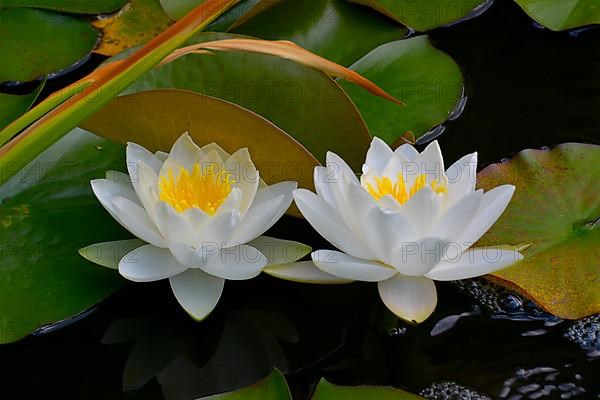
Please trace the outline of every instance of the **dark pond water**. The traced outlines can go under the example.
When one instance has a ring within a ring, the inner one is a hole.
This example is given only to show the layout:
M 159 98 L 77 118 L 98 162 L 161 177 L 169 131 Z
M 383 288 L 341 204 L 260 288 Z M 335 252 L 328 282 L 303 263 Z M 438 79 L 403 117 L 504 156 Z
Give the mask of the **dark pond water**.
M 296 399 L 307 399 L 320 376 L 338 384 L 391 384 L 415 392 L 472 394 L 479 393 L 502 399 L 600 399 L 600 357 L 594 357 L 594 346 L 600 350 L 600 320 L 577 324 L 556 320 L 510 294 L 476 282 L 462 284 L 462 293 L 455 284 L 439 284 L 439 307 L 427 322 L 417 327 L 397 322 L 380 302 L 375 285 L 361 284 L 339 287 L 322 287 L 296 284 L 263 277 L 251 281 L 227 283 L 224 296 L 216 311 L 202 324 L 193 323 L 178 307 L 166 283 L 130 285 L 96 308 L 92 314 L 72 325 L 0 347 L 2 366 L 0 399 L 145 399 L 186 400 L 250 384 L 268 374 L 274 366 L 287 373 Z M 497 161 L 525 148 L 538 148 L 571 141 L 600 144 L 600 28 L 554 33 L 537 27 L 512 2 L 501 0 L 476 19 L 430 33 L 435 45 L 452 55 L 462 67 L 466 78 L 468 102 L 462 116 L 449 124 L 439 139 L 449 162 L 476 149 L 483 164 Z M 305 222 L 288 218 L 279 222 L 271 234 L 312 244 L 315 248 L 327 247 Z M 50 90 L 92 67 L 93 62 L 67 77 L 50 83 Z

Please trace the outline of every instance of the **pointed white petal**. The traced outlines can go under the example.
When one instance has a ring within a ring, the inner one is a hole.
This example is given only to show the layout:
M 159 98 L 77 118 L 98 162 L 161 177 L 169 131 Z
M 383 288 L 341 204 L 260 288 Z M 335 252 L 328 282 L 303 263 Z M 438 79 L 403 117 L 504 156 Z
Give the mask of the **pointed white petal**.
M 157 173 L 159 172 L 162 165 L 162 161 L 155 155 L 143 147 L 137 144 L 128 141 L 126 149 L 126 158 L 127 166 L 132 183 L 137 181 L 137 167 L 139 162 L 141 161 L 145 163 L 153 169 Z
M 432 228 L 440 217 L 441 211 L 442 197 L 434 192 L 428 185 L 413 195 L 409 200 L 400 207 L 399 212 L 410 221 L 412 225 L 416 230 L 417 237 L 429 236 Z
M 137 194 L 143 206 L 149 214 L 152 220 L 155 221 L 155 212 L 154 214 L 155 205 L 158 201 L 159 192 L 158 185 L 158 176 L 154 170 L 144 162 L 140 161 L 138 164 L 138 183 L 134 186 Z
M 481 203 L 483 196 L 482 192 L 471 192 L 455 203 L 451 208 L 447 210 L 432 229 L 432 231 L 437 237 L 445 238 L 450 241 L 456 241 L 464 231 L 469 221 L 472 221 Z
M 185 271 L 187 268 L 179 263 L 172 255 L 168 249 L 159 248 L 151 245 L 145 245 L 129 252 L 119 261 L 119 273 L 124 277 L 132 281 L 139 282 L 147 282 L 159 280 L 171 277 Z
M 168 157 L 169 155 L 169 153 L 162 151 L 156 151 L 154 154 L 160 161 L 164 163 Z
M 347 183 L 347 202 L 350 212 L 347 217 L 350 221 L 352 231 L 361 234 L 359 235 L 364 242 L 366 238 L 364 229 L 368 214 L 375 208 L 379 208 L 376 200 L 360 185 L 353 183 Z
M 243 196 L 242 192 L 239 187 L 233 187 L 231 191 L 227 197 L 219 207 L 216 211 L 214 215 L 215 216 L 225 213 L 229 213 L 233 211 L 237 211 L 241 213 L 241 205 L 243 200 Z
M 258 250 L 252 246 L 244 245 L 239 245 L 227 248 L 222 248 L 219 254 L 211 258 L 209 262 L 200 268 L 205 272 L 223 279 L 236 280 L 244 280 L 253 278 L 259 274 L 267 263 L 266 257 Z
M 380 296 L 387 308 L 400 318 L 410 322 L 413 321 L 419 323 L 427 319 L 433 312 L 437 303 L 437 294 L 434 282 L 428 278 L 420 277 L 409 277 L 398 274 L 392 278 L 378 283 L 378 288 Z
M 163 237 L 169 242 L 177 242 L 190 243 L 192 242 L 193 234 L 192 228 L 188 221 L 169 204 L 161 201 L 155 205 L 156 224 Z
M 346 279 L 370 282 L 376 282 L 388 279 L 398 272 L 394 269 L 376 261 L 370 261 L 356 258 L 341 252 L 330 250 L 318 250 L 311 254 L 312 260 L 317 267 L 326 273 Z
M 212 216 L 200 209 L 196 207 L 191 207 L 181 212 L 182 217 L 186 219 L 190 225 L 193 232 L 196 233 L 207 223 L 211 220 Z
M 230 243 L 233 244 L 244 244 L 260 236 L 276 223 L 290 206 L 292 199 L 292 193 L 297 186 L 297 182 L 281 182 L 276 184 L 259 189 L 256 195 L 253 203 L 241 222 Z
M 357 258 L 372 259 L 376 258 L 370 249 L 355 235 L 350 231 L 335 209 L 323 200 L 313 193 L 304 189 L 294 190 L 294 197 L 296 204 L 303 215 L 318 233 L 335 246 L 341 250 Z
M 457 240 L 462 245 L 469 246 L 475 243 L 494 224 L 504 211 L 508 205 L 514 193 L 515 189 L 514 185 L 501 185 L 483 194 L 482 200 L 477 212 L 472 220 Z
M 421 239 L 402 243 L 400 246 L 392 251 L 391 259 L 391 263 L 401 274 L 409 276 L 423 276 L 434 268 L 444 257 L 449 248 L 449 242 L 443 239 L 435 237 L 429 237 Z
M 348 180 L 358 183 L 358 178 L 354 172 L 343 159 L 333 152 L 329 151 L 326 155 L 326 162 L 327 168 L 331 169 L 331 178 L 337 181 Z
M 316 267 L 312 261 L 303 261 L 299 262 L 285 264 L 273 265 L 265 267 L 264 272 L 267 274 L 280 279 L 296 282 L 316 284 L 344 284 L 354 282 L 351 280 L 340 278 L 322 271 Z
M 449 183 L 448 186 L 447 199 L 448 205 L 451 205 L 465 196 L 475 190 L 477 166 L 477 152 L 466 155 L 457 161 L 447 169 L 446 174 Z
M 170 284 L 173 292 L 176 298 L 184 310 L 197 321 L 202 320 L 211 313 L 218 303 L 222 293 L 225 281 L 222 279 L 209 275 L 198 269 L 190 269 L 170 279 Z
M 415 174 L 416 169 L 412 163 L 406 159 L 403 155 L 394 153 L 390 158 L 383 171 L 382 176 L 388 177 L 394 181 L 397 179 L 398 175 L 406 176 L 408 174 Z
M 179 137 L 173 145 L 169 154 L 170 156 L 186 169 L 191 172 L 195 163 L 199 163 L 204 155 L 204 153 L 193 141 L 187 132 Z
M 369 212 L 365 225 L 365 237 L 370 248 L 381 261 L 387 264 L 391 264 L 391 254 L 393 250 L 399 247 L 402 243 L 410 241 L 414 238 L 414 229 L 409 221 L 403 216 L 397 212 L 393 212 L 376 207 Z
M 253 201 L 257 192 L 260 180 L 259 174 L 251 160 L 250 155 L 247 148 L 243 148 L 232 154 L 225 162 L 225 169 L 235 181 L 234 187 L 239 189 L 242 195 L 240 209 L 242 216 L 247 212 Z
M 320 166 L 316 166 L 314 170 L 314 183 L 317 194 L 326 202 L 332 206 L 335 206 L 335 200 L 332 193 L 331 184 L 334 183 L 332 180 L 333 179 L 330 175 L 328 168 Z
M 523 259 L 523 256 L 517 251 L 499 247 L 492 247 L 488 248 L 478 248 L 470 249 L 453 258 L 448 257 L 429 272 L 426 276 L 431 279 L 443 281 L 466 279 L 485 275 L 507 267 Z
M 365 164 L 363 168 L 363 173 L 365 173 L 365 166 L 367 171 L 376 173 L 378 175 L 382 175 L 383 171 L 389 160 L 394 154 L 390 147 L 382 140 L 376 137 L 374 137 L 367 152 Z
M 120 184 L 108 179 L 95 179 L 90 182 L 92 190 L 98 199 L 103 205 L 108 204 L 118 197 L 122 197 L 127 199 L 134 203 L 140 205 L 138 197 L 132 188 L 122 184 Z
M 194 235 L 192 242 L 197 248 L 208 246 L 213 246 L 224 247 L 230 241 L 240 225 L 240 215 L 239 211 L 235 210 L 233 211 L 213 216 L 209 220 L 206 224 L 202 226 L 201 230 Z
M 406 143 L 398 147 L 394 152 L 395 154 L 399 154 L 405 157 L 408 161 L 412 161 L 416 158 L 419 153 L 411 144 Z
M 173 174 L 174 178 L 178 177 L 182 169 L 185 169 L 182 164 L 181 164 L 173 157 L 169 156 L 166 161 L 162 164 L 161 168 L 158 174 L 158 178 L 162 178 L 169 179 L 169 172 Z
M 218 155 L 221 160 L 227 160 L 228 157 L 229 159 L 230 154 L 217 144 L 213 142 L 208 144 L 204 146 L 202 146 L 202 150 L 206 153 L 213 151 L 215 151 Z
M 201 170 L 204 174 L 211 175 L 209 174 L 218 175 L 224 166 L 224 161 L 219 154 L 218 150 L 210 150 L 206 152 L 206 153 L 200 161 Z
M 422 153 L 415 157 L 414 161 L 418 166 L 420 173 L 425 174 L 433 180 L 442 180 L 445 173 L 444 162 L 440 147 L 436 139 L 428 145 Z

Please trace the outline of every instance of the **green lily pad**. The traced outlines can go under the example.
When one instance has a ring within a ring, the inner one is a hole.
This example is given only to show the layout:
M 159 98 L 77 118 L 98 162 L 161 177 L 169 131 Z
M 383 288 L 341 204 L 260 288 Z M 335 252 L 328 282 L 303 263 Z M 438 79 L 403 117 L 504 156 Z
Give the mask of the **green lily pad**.
M 423 399 L 422 397 L 402 390 L 389 387 L 355 386 L 340 386 L 332 384 L 322 379 L 317 387 L 312 400 L 335 400 L 339 399 L 350 400 L 418 400 Z
M 46 0 L 2 0 L 0 3 L 0 8 L 19 7 L 25 7 L 38 8 L 64 12 L 80 14 L 97 14 L 113 12 L 118 10 L 126 4 L 128 0 L 101 0 L 97 1 L 81 0 L 54 0 L 50 1 Z
M 335 151 L 354 167 L 359 169 L 370 142 L 369 132 L 354 104 L 338 84 L 323 72 L 278 57 L 244 52 L 216 52 L 212 55 L 190 54 L 148 72 L 127 89 L 126 93 L 145 91 L 160 88 L 174 88 L 188 90 L 223 99 L 241 106 L 256 113 L 272 122 L 303 145 L 318 159 L 323 162 L 327 151 Z M 190 44 L 239 36 L 226 34 L 203 34 L 195 35 Z
M 382 16 L 367 12 L 362 7 L 351 4 L 344 0 L 296 0 L 280 2 L 260 13 L 244 24 L 234 29 L 233 32 L 272 40 L 289 40 L 313 52 L 342 65 L 349 65 L 376 47 L 387 42 L 400 39 L 406 35 L 408 29 Z
M 245 22 L 257 14 L 279 3 L 269 0 L 242 0 L 230 9 L 207 27 L 206 31 L 211 32 L 226 32 L 233 28 Z
M 291 395 L 285 378 L 282 373 L 275 369 L 268 377 L 248 387 L 232 392 L 205 397 L 196 400 L 291 400 Z
M 600 146 L 584 144 L 571 143 L 558 146 L 551 150 L 524 150 L 508 162 L 490 165 L 478 174 L 477 181 L 479 187 L 488 190 L 500 184 L 512 184 L 516 186 L 516 192 L 506 211 L 478 244 L 484 246 L 501 243 L 529 243 L 533 244 L 524 253 L 526 258 L 515 265 L 490 276 L 492 280 L 523 293 L 534 300 L 545 309 L 556 316 L 567 319 L 577 319 L 600 312 L 600 227 L 598 221 L 600 214 Z
M 26 112 L 37 98 L 44 85 L 42 82 L 34 92 L 23 95 L 15 95 L 3 93 L 0 93 L 0 130 L 17 118 Z
M 362 89 L 343 81 L 338 82 L 355 102 L 366 122 L 372 135 L 377 136 L 391 144 L 409 130 L 418 138 L 446 120 L 462 99 L 463 81 L 460 69 L 451 57 L 433 47 L 426 36 L 419 36 L 414 38 L 387 43 L 378 47 L 349 67 L 364 76 L 398 99 L 406 103 L 405 107 L 399 107 L 395 104 L 372 96 Z
M 165 13 L 172 19 L 177 20 L 181 18 L 198 5 L 204 2 L 206 0 L 160 0 L 160 3 Z
M 453 23 L 468 16 L 486 3 L 485 0 L 465 0 L 461 1 L 449 0 L 349 0 L 355 3 L 366 5 L 401 23 L 410 27 L 417 31 L 424 31 Z
M 87 21 L 70 15 L 64 15 L 53 11 L 41 10 L 29 8 L 1 8 L 0 13 L 0 38 L 0 82 L 9 81 L 29 81 L 47 74 L 70 66 L 90 53 L 95 46 L 98 33 Z
M 94 50 L 97 53 L 108 56 L 113 56 L 127 49 L 146 43 L 166 29 L 174 22 L 163 10 L 159 0 L 130 0 L 127 6 L 120 12 L 105 18 L 95 20 L 92 25 L 102 32 L 101 40 Z
M 2 332 L 0 343 L 12 342 L 21 338 L 44 325 L 65 319 L 81 312 L 100 301 L 120 287 L 123 281 L 112 271 L 98 267 L 79 256 L 78 249 L 91 243 L 126 237 L 126 233 L 101 206 L 91 192 L 89 180 L 104 176 L 105 170 L 124 166 L 124 147 L 76 129 L 63 138 L 0 187 L 0 226 L 1 258 L 0 289 L 0 325 Z
M 518 5 L 533 19 L 542 25 L 550 29 L 557 31 L 575 28 L 587 25 L 596 24 L 600 24 L 600 5 L 597 0 L 515 0 Z

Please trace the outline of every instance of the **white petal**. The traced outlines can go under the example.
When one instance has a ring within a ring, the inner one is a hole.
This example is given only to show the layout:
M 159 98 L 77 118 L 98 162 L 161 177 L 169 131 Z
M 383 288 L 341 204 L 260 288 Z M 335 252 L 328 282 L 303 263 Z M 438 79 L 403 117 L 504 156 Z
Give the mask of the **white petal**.
M 446 174 L 449 182 L 447 196 L 449 205 L 453 204 L 460 199 L 475 190 L 477 166 L 477 152 L 464 156 L 447 169 Z
M 141 161 L 145 163 L 149 166 L 157 173 L 159 172 L 162 165 L 162 161 L 157 156 L 138 144 L 137 144 L 128 141 L 126 149 L 126 160 L 129 173 L 132 182 L 137 182 L 137 167 L 139 162 Z
M 398 175 L 406 176 L 408 175 L 410 176 L 418 174 L 418 172 L 415 165 L 407 160 L 403 155 L 394 153 L 390 158 L 383 171 L 382 175 L 389 178 L 394 181 L 397 179 Z
M 121 259 L 129 252 L 146 244 L 146 243 L 138 239 L 128 239 L 124 240 L 96 243 L 79 249 L 79 254 L 86 259 L 96 264 L 113 269 L 118 269 L 118 265 Z
M 354 172 L 343 159 L 333 152 L 329 151 L 326 155 L 326 163 L 327 167 L 331 169 L 331 178 L 336 181 L 349 180 L 358 183 L 358 178 Z
M 138 164 L 138 182 L 135 186 L 136 192 L 143 206 L 149 214 L 152 220 L 155 221 L 155 205 L 158 201 L 159 192 L 158 185 L 158 176 L 154 170 L 144 162 L 140 161 Z
M 193 231 L 190 223 L 168 203 L 162 201 L 157 203 L 155 208 L 156 218 L 156 223 L 163 237 L 169 242 L 175 242 L 192 243 Z
M 156 151 L 154 154 L 160 161 L 164 163 L 168 157 L 169 155 L 169 153 L 162 151 Z
M 436 180 L 441 181 L 445 175 L 445 171 L 443 157 L 437 140 L 433 140 L 425 149 L 425 150 L 415 157 L 414 162 L 418 165 L 420 173 L 425 174 L 432 180 Z
M 333 177 L 330 176 L 330 171 L 327 167 L 317 166 L 314 170 L 314 183 L 317 194 L 326 202 L 332 206 L 335 206 L 335 199 L 334 199 L 331 187 Z
M 315 194 L 305 189 L 294 190 L 294 197 L 296 204 L 303 215 L 318 233 L 335 246 L 341 250 L 357 258 L 372 259 L 376 258 L 372 252 L 355 234 L 350 231 L 335 209 Z
M 434 268 L 444 257 L 449 247 L 449 242 L 443 239 L 435 237 L 429 237 L 421 239 L 402 243 L 399 247 L 393 250 L 391 256 L 391 263 L 401 274 L 411 276 L 423 276 Z
M 202 320 L 211 313 L 218 303 L 222 293 L 225 281 L 222 279 L 209 275 L 198 269 L 190 269 L 170 279 L 170 284 L 173 292 L 176 298 L 184 310 L 197 321 Z
M 416 232 L 417 237 L 429 236 L 431 229 L 440 217 L 441 211 L 442 197 L 434 192 L 428 185 L 413 195 L 409 200 L 400 207 L 399 212 L 410 221 Z
M 352 183 L 347 183 L 347 202 L 350 209 L 349 219 L 350 217 L 352 220 L 352 228 L 354 232 L 364 232 L 364 226 L 368 215 L 371 210 L 378 207 L 378 203 L 363 187 L 358 184 Z M 364 238 L 364 235 L 360 236 Z
M 132 188 L 122 184 L 116 183 L 112 180 L 106 179 L 95 179 L 90 182 L 92 190 L 98 199 L 103 205 L 111 203 L 116 197 L 123 197 L 139 205 L 140 205 L 138 197 Z
M 194 163 L 199 163 L 204 155 L 204 153 L 193 141 L 187 132 L 179 137 L 172 147 L 169 155 L 187 170 L 192 171 Z
M 221 171 L 224 166 L 224 161 L 217 150 L 210 150 L 206 152 L 206 153 L 200 161 L 201 171 L 205 174 L 209 174 L 218 175 Z
M 239 187 L 233 187 L 226 199 L 223 202 L 216 211 L 214 215 L 215 216 L 225 213 L 229 213 L 232 211 L 237 211 L 241 213 L 241 205 L 243 200 L 243 196 L 242 192 Z
M 457 240 L 460 244 L 469 246 L 476 242 L 494 224 L 507 207 L 514 193 L 515 189 L 514 185 L 501 185 L 483 194 L 483 198 L 476 214 L 463 233 Z
M 185 271 L 187 268 L 179 263 L 172 255 L 168 249 L 159 248 L 151 245 L 145 245 L 129 252 L 119 261 L 119 273 L 124 277 L 132 281 L 139 282 L 147 282 L 159 280 L 171 277 Z
M 354 282 L 351 280 L 340 278 L 322 271 L 316 267 L 312 261 L 303 261 L 299 262 L 268 266 L 263 271 L 267 274 L 280 279 L 296 282 L 318 284 L 344 284 Z
M 483 196 L 482 192 L 471 192 L 458 201 L 448 210 L 447 210 L 432 229 L 432 231 L 436 236 L 447 239 L 451 241 L 458 239 L 465 229 L 468 223 L 473 220 L 481 203 Z
M 412 161 L 416 158 L 419 153 L 411 144 L 406 143 L 398 147 L 394 152 L 395 154 L 399 154 L 405 157 L 408 161 Z
M 248 243 L 251 246 L 259 250 L 267 259 L 267 265 L 271 265 L 292 263 L 302 258 L 307 255 L 312 251 L 311 247 L 302 243 L 265 236 L 260 236 Z
M 389 160 L 394 154 L 390 147 L 382 140 L 376 137 L 374 137 L 367 152 L 365 164 L 363 168 L 363 173 L 365 173 L 365 166 L 367 171 L 376 173 L 378 175 L 382 175 L 383 171 Z
M 207 223 L 211 220 L 212 216 L 200 209 L 196 207 L 191 207 L 181 212 L 182 217 L 186 219 L 190 225 L 194 233 L 196 233 Z
M 523 259 L 523 257 L 518 251 L 497 247 L 489 248 L 476 248 L 465 251 L 458 256 L 451 259 L 447 256 L 447 259 L 439 264 L 425 276 L 431 279 L 444 281 L 464 279 L 476 277 L 491 273 L 509 266 Z
M 414 229 L 409 221 L 403 216 L 396 212 L 392 212 L 376 207 L 370 211 L 365 224 L 365 236 L 370 248 L 381 261 L 387 264 L 391 264 L 391 252 L 402 244 L 401 243 L 411 241 L 414 237 Z
M 206 153 L 213 151 L 215 151 L 218 155 L 221 160 L 227 160 L 230 156 L 230 154 L 217 144 L 213 142 L 206 145 L 202 146 L 202 150 Z
M 169 179 L 169 172 L 173 174 L 174 178 L 178 177 L 182 168 L 185 169 L 181 163 L 173 157 L 169 156 L 166 161 L 162 165 L 157 177 Z
M 397 316 L 407 321 L 413 321 L 419 323 L 427 319 L 433 312 L 437 303 L 437 294 L 434 282 L 428 278 L 420 277 L 409 277 L 398 274 L 392 278 L 378 283 L 378 288 L 380 296 L 386 306 Z
M 281 182 L 276 184 L 259 189 L 252 205 L 244 217 L 234 235 L 230 243 L 235 244 L 244 244 L 258 237 L 268 230 L 271 226 L 277 222 L 289 207 L 292 200 L 292 193 L 297 186 L 297 182 Z
M 370 282 L 376 282 L 388 279 L 397 273 L 397 271 L 379 262 L 360 259 L 351 256 L 344 253 L 332 250 L 319 250 L 312 253 L 311 257 L 315 265 L 320 269 L 326 273 L 346 279 Z
M 234 187 L 239 189 L 242 195 L 240 209 L 242 216 L 247 212 L 253 201 L 257 192 L 260 180 L 259 174 L 251 160 L 247 147 L 237 151 L 228 158 L 225 163 L 225 170 L 230 173 L 235 182 Z
M 203 271 L 220 278 L 232 280 L 244 280 L 253 278 L 259 274 L 267 263 L 267 259 L 260 251 L 253 247 L 248 245 L 240 245 L 227 248 L 223 248 L 218 255 L 212 257 L 206 265 L 201 267 Z

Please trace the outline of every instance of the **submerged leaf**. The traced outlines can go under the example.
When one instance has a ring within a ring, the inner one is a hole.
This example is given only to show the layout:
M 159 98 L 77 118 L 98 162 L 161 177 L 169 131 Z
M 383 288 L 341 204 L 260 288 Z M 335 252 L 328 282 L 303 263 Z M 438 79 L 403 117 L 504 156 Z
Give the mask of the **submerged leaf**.
M 399 389 L 388 387 L 360 386 L 340 386 L 330 383 L 323 378 L 319 383 L 311 400 L 336 400 L 340 399 L 349 400 L 416 400 L 423 399 L 422 397 Z
M 549 312 L 561 318 L 577 319 L 600 312 L 600 230 L 597 223 L 600 216 L 600 146 L 584 144 L 571 143 L 558 146 L 551 150 L 524 150 L 508 162 L 489 166 L 478 174 L 478 186 L 486 190 L 502 184 L 514 184 L 517 190 L 507 209 L 497 222 L 480 241 L 479 245 L 484 246 L 499 243 L 531 243 L 530 247 L 524 251 L 525 259 L 511 267 L 497 272 L 488 277 L 501 284 L 524 293 Z

